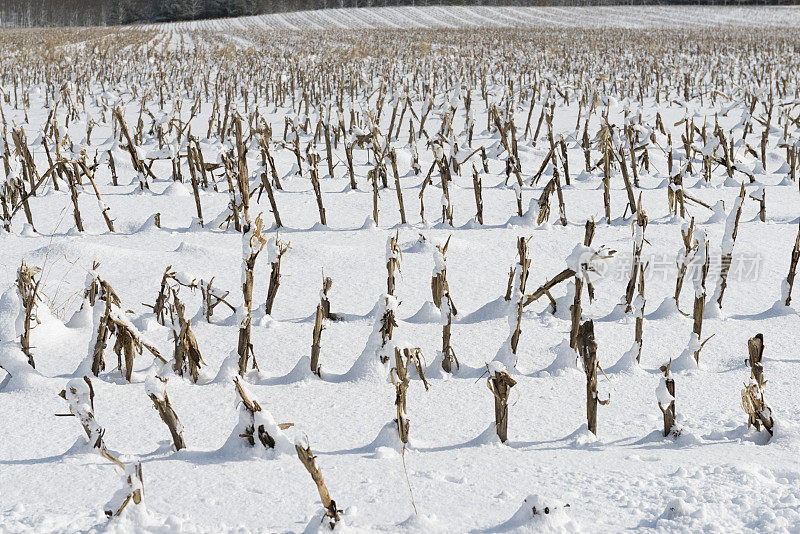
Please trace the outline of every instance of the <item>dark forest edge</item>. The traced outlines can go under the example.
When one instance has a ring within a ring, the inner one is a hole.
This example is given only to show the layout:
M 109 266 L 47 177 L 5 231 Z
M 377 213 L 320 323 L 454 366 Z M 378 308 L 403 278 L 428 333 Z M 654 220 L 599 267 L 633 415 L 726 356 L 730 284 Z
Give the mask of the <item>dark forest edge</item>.
M 517 5 L 521 6 L 658 5 L 670 4 L 683 5 L 787 5 L 799 4 L 800 0 L 772 2 L 741 1 L 675 2 L 641 1 L 630 2 L 577 0 L 547 1 L 521 1 L 475 0 L 467 2 L 445 1 L 357 0 L 128 0 L 0 0 L 0 27 L 81 26 L 108 26 L 124 24 L 208 19 L 254 15 L 270 13 L 334 8 L 377 7 L 408 5 L 424 6 L 429 5 Z

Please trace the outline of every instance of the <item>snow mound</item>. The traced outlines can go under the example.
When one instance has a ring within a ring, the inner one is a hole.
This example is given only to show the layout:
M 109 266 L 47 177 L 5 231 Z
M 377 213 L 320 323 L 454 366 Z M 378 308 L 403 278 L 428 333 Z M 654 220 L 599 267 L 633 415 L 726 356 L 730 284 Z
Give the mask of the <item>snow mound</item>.
M 149 216 L 147 220 L 139 227 L 138 232 L 146 232 L 160 230 L 156 224 L 156 214 L 152 214 L 154 215 Z
M 441 522 L 434 515 L 416 514 L 412 514 L 409 518 L 396 525 L 398 530 L 407 534 L 425 534 L 446 533 L 452 531 L 452 525 Z
M 645 316 L 646 320 L 656 320 L 674 317 L 680 314 L 677 304 L 674 298 L 670 297 L 665 297 L 656 310 Z
M 0 297 L 0 341 L 10 341 L 17 340 L 17 321 L 21 308 L 21 303 L 16 286 L 10 286 Z
M 513 227 L 536 228 L 538 225 L 537 221 L 540 210 L 537 199 L 531 199 L 529 205 L 528 209 L 524 212 L 522 216 L 516 215 L 510 217 L 505 225 L 508 227 Z M 546 228 L 546 222 L 541 228 Z
M 480 446 L 493 445 L 498 446 L 502 444 L 498 435 L 497 436 L 496 424 L 492 421 L 485 430 L 481 432 L 478 436 L 467 442 L 465 445 L 469 447 L 476 446 Z
M 335 523 L 335 527 L 331 528 L 331 520 L 326 514 L 326 510 L 320 508 L 313 516 L 303 531 L 303 534 L 330 534 L 331 532 L 340 533 L 352 533 L 361 532 L 361 530 L 352 528 L 347 522 L 349 514 L 347 512 L 341 513 L 339 521 Z
M 636 445 L 650 445 L 668 448 L 689 448 L 701 444 L 705 441 L 692 432 L 676 423 L 668 436 L 664 436 L 662 430 L 654 430 L 641 439 L 635 442 Z M 682 416 L 678 413 L 678 420 Z
M 673 361 L 670 367 L 671 371 L 675 372 L 699 370 L 698 363 L 694 356 L 695 351 L 700 348 L 699 340 L 696 334 L 692 334 L 689 342 L 687 346 L 678 358 Z
M 452 373 L 445 372 L 442 366 L 444 359 L 444 353 L 438 349 L 436 352 L 436 356 L 433 360 L 427 367 L 425 370 L 425 376 L 429 379 L 436 379 L 449 380 L 452 376 L 458 372 L 459 368 L 457 367 L 455 362 L 452 363 L 451 370 Z M 414 374 L 418 376 L 418 373 Z
M 800 425 L 793 422 L 780 419 L 775 419 L 773 427 L 773 435 L 769 441 L 770 446 L 781 447 L 792 451 L 797 451 L 800 447 Z M 768 434 L 768 433 L 762 430 L 762 434 Z
M 589 431 L 587 423 L 583 423 L 572 433 L 562 440 L 568 442 L 570 447 L 577 448 L 594 448 L 601 445 L 601 443 L 593 433 Z
M 226 358 L 224 359 L 216 376 L 213 380 L 213 383 L 229 384 L 238 374 L 239 368 L 238 359 L 239 361 L 239 356 L 236 350 L 232 350 Z
M 430 301 L 426 301 L 414 315 L 404 320 L 406 322 L 415 324 L 432 323 L 436 323 L 440 322 L 442 316 L 440 310 L 436 308 L 435 304 Z
M 390 309 L 396 310 L 398 303 L 397 298 L 391 295 L 385 294 L 380 296 L 373 310 L 375 323 L 372 331 L 362 352 L 350 369 L 343 375 L 339 376 L 337 380 L 388 380 L 389 372 L 389 362 L 394 358 L 394 345 L 390 339 L 383 345 L 381 329 L 383 315 Z M 381 362 L 381 355 L 387 359 L 386 363 Z
M 261 378 L 257 383 L 265 385 L 285 385 L 318 378 L 311 370 L 311 360 L 309 356 L 303 355 L 291 370 L 285 375 L 277 377 Z
M 508 316 L 511 303 L 500 297 L 482 306 L 478 310 L 466 315 L 460 319 L 459 323 L 469 324 L 494 320 L 494 319 L 505 318 Z
M 704 222 L 704 225 L 707 225 L 721 222 L 726 220 L 727 215 L 726 215 L 724 207 L 722 200 L 718 200 L 712 207 L 713 214 Z
M 556 503 L 537 494 L 530 494 L 514 515 L 509 520 L 491 530 L 499 532 L 532 533 L 572 533 L 581 531 L 578 525 L 568 515 L 569 505 Z
M 640 348 L 640 343 L 635 341 L 632 345 L 615 364 L 605 369 L 606 373 L 622 373 L 643 374 L 645 373 L 640 364 L 636 359 Z
M 427 367 L 425 371 L 426 378 L 431 379 L 439 379 L 448 380 L 454 377 L 463 378 L 477 378 L 485 375 L 486 370 L 485 366 L 477 367 L 472 367 L 459 361 L 457 366 L 455 360 L 451 366 L 451 373 L 446 373 L 442 367 L 442 363 L 444 359 L 444 353 L 440 350 L 436 350 L 436 356 L 433 360 Z M 418 375 L 414 367 L 408 371 L 414 376 Z
M 192 194 L 185 184 L 178 181 L 174 181 L 167 186 L 161 194 L 162 196 L 173 197 L 188 197 L 192 196 Z
M 67 327 L 77 329 L 87 328 L 92 326 L 93 313 L 91 308 L 88 304 L 88 302 L 84 302 L 80 308 L 76 310 L 66 324 Z
M 785 306 L 785 299 L 780 299 L 775 302 L 770 308 L 761 314 L 759 313 L 760 317 L 767 318 L 784 316 L 797 314 L 797 311 L 791 306 Z
M 362 230 L 372 230 L 377 229 L 377 226 L 374 220 L 371 216 L 368 216 L 360 227 L 359 229 Z
M 680 498 L 675 498 L 669 502 L 665 509 L 659 517 L 659 520 L 663 519 L 664 520 L 672 521 L 682 517 L 691 515 L 691 512 L 687 504 Z
M 363 452 L 372 452 L 375 458 L 390 458 L 402 452 L 404 445 L 400 439 L 396 420 L 387 423 L 382 427 L 373 441 L 362 449 Z M 411 447 L 414 441 L 409 438 L 409 443 L 406 447 Z
M 295 455 L 296 451 L 294 445 L 280 428 L 271 414 L 263 407 L 251 414 L 240 401 L 238 410 L 239 418 L 228 439 L 218 451 L 221 457 L 238 458 L 261 457 L 268 459 L 274 459 L 282 455 Z M 257 436 L 263 429 L 274 442 L 272 447 L 265 446 Z M 251 432 L 255 439 L 253 445 L 249 445 L 247 439 L 240 436 L 247 433 L 249 428 L 256 429 Z M 250 400 L 255 402 L 255 397 L 242 385 Z
M 20 236 L 25 237 L 36 237 L 37 233 L 33 227 L 29 224 L 24 222 L 22 230 L 20 232 Z
M 516 366 L 518 358 L 516 354 L 514 354 L 511 347 L 510 336 L 509 339 L 504 342 L 498 350 L 494 358 L 490 363 L 490 367 L 493 364 L 499 364 L 503 368 L 502 370 L 513 374 L 518 372 Z
M 404 254 L 413 253 L 429 253 L 436 248 L 421 234 L 420 234 L 419 238 L 412 242 L 406 243 L 401 249 Z
M 570 320 L 570 313 L 571 315 L 570 307 L 574 304 L 575 286 L 574 280 L 571 280 L 566 283 L 566 292 L 562 295 L 558 297 L 555 297 L 556 304 L 555 317 L 564 320 Z M 547 309 L 552 311 L 552 304 L 551 302 Z
M 0 383 L 0 391 L 16 391 L 34 388 L 41 385 L 45 382 L 45 378 L 38 371 L 31 367 L 26 356 L 22 351 L 17 343 L 13 342 L 0 342 L 0 367 L 8 374 Z
M 572 371 L 579 371 L 577 363 L 577 352 L 570 347 L 568 338 L 549 350 L 555 353 L 555 358 L 551 364 L 541 371 L 541 373 L 548 373 L 555 376 L 560 376 Z

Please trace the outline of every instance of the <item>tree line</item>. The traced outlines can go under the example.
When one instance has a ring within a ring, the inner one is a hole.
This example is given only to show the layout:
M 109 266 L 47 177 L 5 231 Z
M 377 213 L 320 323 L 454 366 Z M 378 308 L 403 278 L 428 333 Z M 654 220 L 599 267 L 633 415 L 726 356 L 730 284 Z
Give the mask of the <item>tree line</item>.
M 668 2 L 653 0 L 476 0 L 459 1 L 455 0 L 0 0 L 0 27 L 77 26 L 100 26 L 150 22 L 158 22 L 242 16 L 278 12 L 333 8 L 390 6 L 399 5 L 442 5 L 457 4 L 484 5 L 584 5 L 607 4 L 752 4 L 761 5 L 766 4 L 766 0 L 675 0 Z M 768 2 L 772 4 L 796 4 L 799 0 L 779 0 Z

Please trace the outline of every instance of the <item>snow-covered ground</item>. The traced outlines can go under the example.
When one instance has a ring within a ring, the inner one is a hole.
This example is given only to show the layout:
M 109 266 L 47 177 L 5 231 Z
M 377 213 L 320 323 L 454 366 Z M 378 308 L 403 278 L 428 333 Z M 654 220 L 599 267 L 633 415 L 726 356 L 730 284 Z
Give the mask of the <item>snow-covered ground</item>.
M 182 22 L 167 24 L 147 25 L 146 28 L 167 28 L 177 30 L 309 30 L 401 29 L 500 28 L 622 28 L 633 29 L 676 28 L 763 27 L 792 28 L 800 26 L 800 9 L 794 6 L 768 6 L 760 7 L 736 6 L 619 6 L 568 7 L 474 6 L 413 6 L 333 9 L 270 14 L 219 20 Z
M 39 176 L 59 157 L 89 166 L 98 192 L 84 175 L 77 200 L 84 232 L 78 231 L 66 173 L 45 179 L 28 201 L 31 228 L 20 196 L 7 193 L 11 231 L 0 230 L 0 367 L 0 420 L 0 532 L 299 532 L 320 527 L 320 497 L 290 443 L 307 439 L 343 520 L 335 530 L 362 532 L 685 532 L 800 531 L 800 365 L 797 311 L 784 305 L 786 280 L 800 220 L 800 197 L 786 155 L 798 147 L 797 10 L 790 8 L 571 8 L 407 7 L 324 11 L 118 30 L 18 34 L 3 36 L 3 61 L 27 73 L 23 83 L 2 77 L 8 175 L 31 190 L 11 133 L 22 127 Z M 255 261 L 251 340 L 258 367 L 242 378 L 268 424 L 291 423 L 273 451 L 247 447 L 233 378 L 243 309 L 241 233 L 223 223 L 232 199 L 221 153 L 239 170 L 235 132 L 226 129 L 235 109 L 242 117 L 252 220 L 261 212 L 264 237 L 291 243 L 281 262 L 281 280 L 271 315 L 264 314 L 274 251 L 268 243 Z M 596 437 L 586 427 L 586 375 L 568 345 L 574 277 L 552 288 L 555 310 L 546 295 L 524 308 L 516 357 L 509 352 L 509 332 L 516 324 L 516 300 L 576 263 L 588 219 L 597 223 L 593 244 L 617 251 L 598 265 L 592 302 L 583 288 L 583 320 L 593 319 L 600 367 L 598 420 Z M 678 307 L 672 305 L 683 234 L 690 221 L 708 237 L 710 262 L 699 369 L 684 357 L 673 368 L 678 436 L 663 437 L 661 367 L 691 348 L 698 262 L 690 264 Z M 410 445 L 398 447 L 394 384 L 378 358 L 381 312 L 386 309 L 387 245 L 395 236 L 399 248 L 393 345 L 422 348 L 430 389 L 412 372 L 407 392 Z M 176 319 L 159 324 L 152 310 L 168 265 L 183 284 L 212 284 L 237 311 L 218 305 L 210 322 L 203 315 L 203 292 L 173 283 L 204 361 L 197 384 L 172 372 Z M 89 369 L 103 301 L 92 310 L 83 290 L 99 276 L 120 298 L 118 318 L 170 362 L 162 366 L 146 348 L 136 357 L 130 384 L 118 369 L 112 334 L 105 350 L 106 369 L 94 377 Z M 92 379 L 91 409 L 108 451 L 128 466 L 142 463 L 144 505 L 128 504 L 121 518 L 106 519 L 103 507 L 124 484 L 114 464 L 87 445 L 82 424 L 59 393 L 86 375 Z M 273 35 L 268 28 L 412 28 L 464 26 L 560 26 L 636 28 L 747 25 L 747 30 L 579 33 L 586 41 L 551 33 L 433 32 L 393 33 Z M 764 394 L 775 420 L 774 435 L 748 427 L 740 393 L 750 381 L 747 341 L 760 332 L 764 337 Z M 619 161 L 610 168 L 610 220 L 604 218 L 602 126 L 615 125 L 610 141 L 633 179 L 625 124 L 636 130 L 637 180 L 631 191 L 648 216 L 642 240 L 637 234 Z M 460 366 L 451 377 L 441 368 L 442 316 L 432 303 L 431 276 L 443 266 L 435 248 L 448 240 L 446 274 L 454 307 L 451 344 Z M 21 261 L 38 269 L 40 301 L 30 343 L 35 372 L 20 352 L 23 310 L 16 282 Z M 506 444 L 495 437 L 494 400 L 483 373 L 494 359 L 505 361 L 513 378 Z M 646 263 L 641 364 L 631 359 L 636 313 L 623 307 L 636 242 Z M 407 224 L 401 224 L 392 166 L 385 158 L 388 188 L 378 187 L 378 223 L 373 220 L 374 145 L 394 147 Z M 333 279 L 328 296 L 339 321 L 324 321 L 319 378 L 309 371 L 312 336 L 324 276 Z M 177 451 L 148 394 L 161 391 L 156 375 L 169 378 L 165 388 L 183 427 L 186 449 Z M 270 152 L 283 189 L 272 187 L 283 226 L 278 232 L 260 174 L 266 172 L 257 124 L 271 126 Z M 519 237 L 530 238 L 527 288 L 504 299 Z M 188 162 L 187 121 L 208 168 L 209 184 L 194 195 Z M 461 163 L 448 185 L 453 223 L 442 221 L 443 191 L 434 156 Z M 111 110 L 119 105 L 138 157 L 151 166 L 145 190 Z M 553 139 L 564 137 L 569 184 L 561 149 L 532 184 L 551 148 L 541 109 L 553 103 Z M 522 188 L 495 122 L 486 118 L 494 105 L 508 137 L 514 124 Z M 331 149 L 335 176 L 328 176 L 326 143 L 316 124 L 338 128 L 341 97 L 344 127 Z M 567 224 L 560 224 L 557 191 L 549 195 L 550 219 L 537 225 L 540 197 L 559 180 Z M 686 218 L 669 211 L 670 176 L 682 176 Z M 722 254 L 734 246 L 721 311 L 714 307 Z M 321 224 L 308 165 L 316 152 L 327 225 Z M 472 163 L 482 182 L 484 224 L 477 222 Z M 714 124 L 733 147 L 729 177 Z M 345 145 L 353 145 L 355 189 L 351 190 Z M 297 126 L 302 167 L 299 174 L 289 118 Z M 746 190 L 735 239 L 731 240 L 742 182 Z M 690 172 L 682 141 L 693 121 Z M 308 105 L 301 88 L 325 93 Z M 703 176 L 703 157 L 714 159 L 708 182 Z M 588 116 L 589 171 L 582 139 Z M 673 142 L 673 172 L 668 173 L 668 138 Z M 173 181 L 173 159 L 180 163 L 182 181 Z M 757 215 L 762 194 L 766 195 L 765 222 Z M 118 185 L 113 185 L 108 153 L 113 156 Z M 401 125 L 392 118 L 410 101 Z M 770 101 L 775 107 L 763 138 Z

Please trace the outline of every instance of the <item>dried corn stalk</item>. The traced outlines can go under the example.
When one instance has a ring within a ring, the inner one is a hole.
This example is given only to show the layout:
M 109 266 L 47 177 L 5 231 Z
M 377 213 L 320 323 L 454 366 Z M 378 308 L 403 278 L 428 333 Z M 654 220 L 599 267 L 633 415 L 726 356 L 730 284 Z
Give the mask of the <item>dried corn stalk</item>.
M 175 295 L 177 299 L 177 292 L 180 287 L 186 287 L 192 290 L 198 287 L 194 279 L 190 280 L 186 279 L 185 276 L 173 271 L 171 264 L 165 270 L 162 276 L 159 292 L 152 306 L 145 304 L 145 306 L 151 308 L 159 324 L 167 325 L 167 313 L 169 313 L 171 322 L 174 322 L 175 318 L 174 299 L 170 303 L 170 297 Z
M 610 196 L 611 186 L 611 164 L 614 158 L 612 125 L 609 125 L 606 117 L 606 121 L 602 124 L 600 132 L 598 134 L 598 148 L 603 152 L 603 197 L 606 223 L 610 225 L 611 219 L 611 200 Z
M 528 244 L 531 238 L 526 240 L 524 237 L 519 237 L 517 241 L 518 255 L 518 269 L 520 273 L 518 283 L 515 283 L 512 298 L 514 299 L 514 303 L 516 314 L 516 323 L 510 339 L 510 345 L 512 353 L 516 356 L 519 341 L 521 333 L 521 325 L 525 290 L 528 277 L 531 260 L 528 256 Z
M 583 366 L 587 379 L 586 392 L 587 398 L 586 402 L 587 424 L 589 431 L 596 435 L 597 433 L 597 408 L 598 404 L 605 405 L 610 402 L 610 398 L 600 399 L 598 395 L 597 384 L 597 370 L 600 368 L 596 353 L 597 345 L 594 336 L 593 322 L 589 320 L 581 324 L 578 335 L 577 344 L 577 350 L 583 362 Z
M 96 420 L 94 416 L 94 390 L 90 379 L 87 375 L 80 379 L 73 379 L 68 382 L 66 388 L 59 393 L 60 397 L 67 401 L 69 405 L 70 415 L 74 416 L 78 418 L 89 440 L 89 445 L 94 448 L 105 450 L 105 445 L 103 441 L 103 436 L 105 431 Z
M 475 217 L 479 225 L 484 225 L 483 214 L 482 183 L 482 182 L 477 170 L 474 165 L 472 166 L 473 172 L 473 185 L 476 204 L 476 215 Z
M 451 337 L 452 317 L 457 313 L 450 297 L 449 292 L 446 292 L 442 298 L 442 302 L 439 308 L 442 318 L 442 368 L 447 373 L 452 373 L 452 366 L 454 362 L 457 368 L 461 368 L 451 343 Z
M 502 364 L 498 362 L 491 362 L 488 366 L 489 376 L 487 379 L 487 386 L 494 396 L 495 402 L 495 422 L 496 432 L 501 442 L 505 443 L 508 438 L 508 401 L 511 389 L 516 383 Z
M 330 311 L 330 302 L 328 294 L 332 286 L 332 279 L 329 277 L 325 277 L 323 272 L 323 286 L 320 295 L 321 304 L 323 313 L 323 318 L 329 320 L 335 321 L 338 320 L 338 316 Z
M 183 427 L 169 400 L 166 389 L 167 378 L 152 377 L 147 380 L 145 385 L 147 393 L 159 415 L 161 419 L 167 426 L 170 432 L 176 452 L 186 447 L 183 435 Z
M 751 368 L 751 376 L 750 383 L 741 391 L 743 409 L 748 415 L 748 427 L 753 426 L 759 432 L 762 426 L 772 435 L 774 423 L 771 409 L 764 400 L 764 388 L 767 382 L 764 377 L 762 361 L 764 346 L 763 335 L 759 333 L 754 337 L 748 340 L 749 359 L 745 362 Z
M 648 221 L 647 213 L 642 209 L 641 202 L 641 194 L 640 194 L 636 211 L 636 219 L 632 225 L 634 232 L 633 257 L 630 277 L 626 288 L 625 301 L 625 309 L 626 313 L 631 312 L 634 294 L 640 272 L 641 260 L 641 256 L 645 240 L 644 235 Z
M 440 309 L 442 302 L 442 298 L 445 292 L 449 292 L 449 286 L 447 281 L 446 272 L 447 267 L 446 260 L 446 255 L 450 240 L 449 236 L 444 245 L 436 245 L 436 249 L 434 252 L 434 268 L 431 283 L 432 298 L 435 306 Z
M 663 374 L 656 391 L 659 409 L 662 411 L 664 424 L 663 427 L 663 435 L 666 437 L 671 434 L 676 437 L 681 431 L 675 427 L 676 420 L 675 397 L 675 383 L 670 372 L 671 360 L 666 364 L 661 366 L 660 369 Z
M 798 262 L 800 259 L 800 227 L 799 225 L 795 243 L 791 255 L 789 271 L 787 278 L 782 288 L 782 299 L 787 307 L 789 306 L 791 301 L 791 295 Z
M 576 272 L 575 281 L 575 291 L 573 303 L 570 308 L 571 316 L 570 347 L 578 351 L 578 339 L 582 314 L 581 300 L 582 302 L 582 293 L 584 282 L 584 276 L 580 273 Z M 590 247 L 594 236 L 596 226 L 594 220 L 587 220 L 585 227 L 584 247 Z M 590 284 L 588 289 L 591 302 L 593 290 Z
M 92 362 L 91 370 L 95 377 L 105 369 L 104 352 L 110 336 L 114 335 L 116 339 L 113 349 L 118 358 L 118 368 L 128 382 L 132 380 L 133 364 L 135 356 L 142 353 L 143 348 L 147 349 L 152 355 L 163 363 L 168 363 L 154 346 L 145 340 L 120 307 L 120 300 L 108 282 L 99 278 L 94 269 L 89 276 L 90 282 L 86 292 L 91 303 L 94 299 L 93 312 L 94 319 L 93 334 L 89 349 L 89 356 Z
M 341 510 L 338 509 L 336 503 L 331 497 L 325 483 L 320 469 L 316 464 L 316 458 L 311 451 L 310 444 L 307 440 L 305 445 L 296 442 L 295 447 L 298 457 L 311 476 L 317 488 L 324 510 L 324 520 L 328 521 L 328 525 L 332 531 L 340 519 Z
M 37 278 L 42 269 L 35 267 L 28 267 L 23 259 L 17 273 L 17 288 L 22 306 L 21 314 L 22 322 L 22 332 L 20 335 L 20 342 L 23 353 L 25 354 L 31 367 L 35 368 L 35 363 L 30 343 L 31 341 L 31 332 L 35 324 L 39 323 L 36 311 L 38 301 L 41 297 L 38 294 L 39 287 L 41 280 Z
M 679 254 L 676 261 L 678 270 L 674 295 L 675 305 L 678 309 L 680 295 L 683 285 L 684 280 L 688 267 L 691 263 L 697 251 L 699 244 L 695 236 L 694 227 L 694 218 L 692 217 L 689 225 L 684 224 L 681 230 L 684 248 L 683 252 Z
M 719 279 L 712 298 L 721 309 L 723 296 L 727 285 L 727 276 L 731 265 L 733 249 L 737 234 L 739 221 L 746 192 L 744 183 L 742 182 L 739 195 L 735 200 L 734 204 L 727 218 L 721 247 L 722 251 L 722 261 Z
M 397 415 L 396 422 L 400 439 L 403 444 L 407 444 L 410 427 L 410 422 L 407 417 L 406 402 L 406 392 L 410 383 L 408 375 L 407 362 L 404 361 L 401 349 L 396 347 L 395 350 L 395 366 L 390 371 L 390 378 L 396 390 L 395 406 Z
M 206 284 L 202 279 L 199 285 L 203 301 L 203 315 L 210 324 L 211 318 L 217 305 L 221 304 L 225 304 L 234 314 L 236 310 L 226 299 L 230 292 L 226 291 L 223 293 L 217 291 L 213 286 L 213 282 L 214 278 L 212 277 Z
M 272 157 L 269 153 L 269 141 L 267 137 L 263 135 L 259 135 L 259 139 L 262 147 L 262 158 L 264 170 L 260 175 L 262 184 L 262 188 L 266 190 L 271 209 L 275 220 L 276 227 L 279 228 L 283 226 L 280 217 L 272 186 L 266 173 L 267 163 L 269 163 L 276 186 L 280 190 L 280 183 L 277 179 L 277 175 Z
M 310 175 L 313 189 L 316 197 L 320 221 L 323 226 L 327 225 L 326 214 L 322 198 L 317 165 L 321 158 L 318 154 L 309 152 L 307 155 L 310 167 Z
M 697 251 L 695 255 L 695 261 L 701 271 L 694 278 L 694 282 L 695 296 L 693 310 L 693 332 L 694 340 L 698 345 L 694 353 L 694 358 L 699 367 L 699 357 L 702 346 L 699 342 L 702 332 L 702 326 L 705 309 L 706 293 L 706 281 L 709 265 L 708 242 L 706 239 L 705 232 L 698 230 L 696 234 L 696 239 L 698 244 Z
M 263 412 L 261 407 L 255 399 L 251 399 L 240 378 L 235 376 L 234 382 L 240 401 L 240 420 L 234 432 L 239 432 L 238 437 L 243 439 L 249 446 L 267 450 L 275 448 L 279 439 L 285 445 L 286 438 L 280 431 L 293 425 L 291 424 L 275 424 L 268 412 Z
M 237 350 L 239 356 L 238 373 L 243 377 L 247 370 L 249 356 L 253 356 L 252 367 L 257 369 L 257 365 L 251 341 L 251 317 L 255 262 L 257 258 L 267 241 L 262 232 L 263 223 L 260 214 L 252 225 L 248 221 L 242 234 L 243 244 L 242 287 L 245 316 L 240 326 Z
M 401 184 L 400 182 L 400 178 L 397 166 L 397 158 L 395 149 L 391 148 L 388 155 L 393 172 L 396 192 L 398 199 L 398 204 L 401 222 L 404 226 L 407 223 Z
M 267 315 L 271 315 L 274 303 L 280 283 L 281 273 L 281 261 L 284 254 L 291 248 L 289 242 L 284 242 L 277 235 L 274 238 L 270 238 L 267 244 L 268 261 L 271 267 L 270 277 L 266 302 L 265 309 Z
M 643 339 L 643 331 L 644 311 L 646 300 L 644 295 L 645 281 L 645 271 L 649 264 L 639 264 L 638 296 L 633 302 L 633 312 L 635 319 L 635 342 L 637 349 L 636 362 L 640 363 Z
M 442 208 L 442 224 L 453 225 L 453 210 L 449 191 L 448 182 L 452 181 L 449 163 L 440 144 L 435 144 L 434 147 L 435 160 L 440 172 L 442 192 L 441 202 Z
M 321 302 L 316 309 L 315 320 L 313 332 L 313 339 L 312 343 L 310 364 L 312 372 L 318 376 L 321 376 L 321 369 L 319 364 L 319 360 L 321 349 L 321 338 L 322 332 L 325 328 L 323 323 L 324 315 L 323 306 Z
M 131 501 L 137 505 L 141 504 L 144 494 L 141 461 L 127 466 L 118 459 L 103 449 L 98 449 L 101 455 L 119 467 L 122 471 L 123 487 L 115 493 L 110 502 L 106 504 L 104 509 L 105 515 L 109 518 L 120 516 Z
M 185 307 L 178 297 L 176 291 L 173 298 L 176 314 L 178 318 L 177 329 L 173 325 L 173 332 L 175 345 L 173 369 L 179 376 L 189 375 L 195 384 L 199 380 L 199 368 L 206 363 L 203 360 L 195 337 L 191 329 L 191 319 L 185 319 L 184 314 Z
M 402 258 L 402 254 L 398 244 L 399 230 L 395 236 L 389 238 L 387 242 L 386 253 L 387 283 L 387 293 L 390 295 L 394 295 L 395 287 L 395 270 L 399 271 L 400 262 Z
M 82 160 L 78 161 L 80 168 L 89 180 L 93 188 L 100 210 L 108 229 L 111 233 L 115 233 L 113 222 L 109 214 L 110 208 L 103 202 L 96 184 L 94 180 L 94 177 L 92 172 L 85 162 L 85 152 Z
M 554 178 L 547 183 L 542 192 L 538 201 L 538 206 L 537 225 L 540 225 L 549 220 L 550 210 L 549 197 L 555 189 L 556 179 Z

